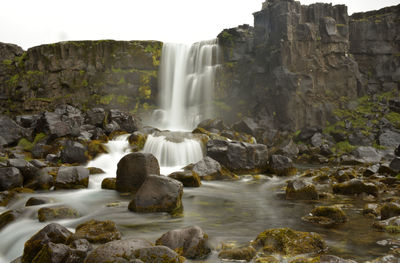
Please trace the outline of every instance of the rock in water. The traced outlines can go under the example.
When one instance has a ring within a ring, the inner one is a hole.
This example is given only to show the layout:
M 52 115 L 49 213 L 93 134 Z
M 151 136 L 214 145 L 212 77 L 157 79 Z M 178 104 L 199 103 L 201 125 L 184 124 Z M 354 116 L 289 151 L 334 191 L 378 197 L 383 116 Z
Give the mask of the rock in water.
M 76 218 L 80 217 L 78 211 L 71 207 L 67 206 L 58 206 L 56 207 L 44 207 L 39 209 L 38 212 L 38 218 L 40 222 L 42 222 L 59 219 Z
M 269 159 L 269 168 L 271 172 L 279 176 L 288 176 L 293 175 L 297 173 L 297 168 L 295 168 L 293 163 L 291 159 L 287 157 L 280 155 L 272 155 Z
M 181 182 L 182 183 L 184 187 L 200 187 L 201 185 L 201 181 L 199 175 L 195 172 L 191 170 L 187 170 L 183 171 L 178 171 L 173 173 L 167 176 L 169 177 L 176 180 Z
M 159 175 L 160 173 L 160 169 L 158 161 L 152 154 L 146 153 L 141 153 L 137 152 L 126 155 L 119 161 L 117 170 L 116 185 L 116 190 L 120 192 L 124 192 L 137 191 L 141 186 L 150 174 Z
M 87 152 L 88 148 L 80 143 L 78 142 L 73 141 L 69 140 L 68 142 L 67 140 L 65 147 L 62 149 L 61 154 L 61 160 L 63 163 L 67 163 L 74 164 L 74 163 L 83 164 L 87 162 L 88 160 L 88 156 Z
M 75 167 L 60 167 L 59 171 L 55 180 L 55 188 L 58 189 L 73 189 L 86 188 L 88 187 L 89 177 L 89 170 L 86 168 L 81 166 L 77 166 Z
M 225 168 L 221 166 L 221 164 L 209 157 L 207 156 L 198 162 L 194 164 L 189 165 L 184 168 L 185 171 L 190 171 L 195 173 L 199 176 L 201 180 L 209 181 L 210 180 L 236 179 L 236 176 Z
M 91 220 L 77 226 L 76 231 L 70 238 L 70 240 L 74 240 L 85 239 L 92 243 L 106 243 L 114 240 L 121 239 L 121 233 L 117 229 L 115 223 L 109 220 L 105 221 Z
M 136 194 L 134 198 L 129 205 L 129 210 L 136 212 L 167 212 L 171 213 L 178 210 L 182 207 L 182 202 L 181 200 L 183 192 L 183 186 L 180 182 L 170 178 L 162 176 L 154 175 L 149 175 Z
M 176 251 L 181 255 L 189 259 L 198 259 L 203 258 L 209 254 L 211 250 L 207 245 L 208 236 L 203 231 L 200 227 L 196 226 L 192 226 L 181 229 L 172 230 L 166 233 L 159 238 L 156 242 L 157 245 L 161 245 L 166 246 Z
M 318 200 L 319 196 L 317 191 L 314 185 L 312 184 L 299 179 L 295 179 L 297 180 L 289 181 L 286 188 L 286 199 L 303 200 Z
M 374 196 L 378 196 L 379 191 L 378 186 L 372 183 L 366 183 L 358 179 L 352 179 L 352 180 L 342 183 L 340 183 L 333 185 L 333 192 L 336 194 L 351 195 L 365 193 L 370 194 Z

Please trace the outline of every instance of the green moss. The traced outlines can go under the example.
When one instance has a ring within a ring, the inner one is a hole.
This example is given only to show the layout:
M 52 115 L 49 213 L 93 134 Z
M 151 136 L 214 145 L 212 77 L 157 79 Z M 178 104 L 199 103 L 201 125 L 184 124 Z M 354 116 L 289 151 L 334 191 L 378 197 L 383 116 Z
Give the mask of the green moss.
M 150 99 L 152 92 L 151 93 L 150 81 L 150 77 L 147 75 L 142 75 L 140 79 L 140 81 L 139 94 L 140 98 L 146 99 Z
M 83 80 L 81 84 L 82 87 L 88 87 L 89 85 L 88 81 L 87 80 Z
M 216 101 L 214 100 L 213 102 L 217 109 L 219 109 L 221 111 L 225 112 L 229 112 L 231 111 L 231 107 L 229 105 L 222 101 Z
M 343 142 L 339 142 L 335 145 L 334 150 L 339 153 L 349 153 L 353 151 L 356 147 L 352 145 L 347 141 L 341 141 Z
M 391 112 L 389 113 L 384 116 L 392 125 L 398 129 L 400 129 L 400 114 L 396 112 Z
M 109 105 L 113 99 L 115 95 L 113 94 L 107 94 L 109 95 L 102 96 L 100 99 L 99 103 L 105 105 Z
M 346 27 L 348 25 L 344 24 L 336 24 L 337 27 Z
M 160 60 L 162 48 L 162 44 L 158 42 L 153 42 L 155 43 L 147 44 L 144 50 L 146 51 L 144 52 L 150 53 L 152 54 L 153 66 L 159 66 L 160 64 Z
M 121 78 L 118 82 L 117 84 L 120 85 L 125 85 L 126 83 L 125 79 L 126 78 L 122 77 Z
M 19 81 L 19 77 L 21 77 L 17 74 L 16 74 L 12 76 L 11 76 L 9 80 L 7 82 L 8 86 L 14 87 L 17 86 L 17 85 Z
M 24 138 L 23 138 L 19 140 L 18 145 L 20 147 L 25 151 L 31 151 L 34 145 L 33 144 L 33 143 Z
M 7 66 L 11 66 L 13 64 L 13 60 L 5 59 L 7 60 L 4 60 L 2 61 L 3 65 Z

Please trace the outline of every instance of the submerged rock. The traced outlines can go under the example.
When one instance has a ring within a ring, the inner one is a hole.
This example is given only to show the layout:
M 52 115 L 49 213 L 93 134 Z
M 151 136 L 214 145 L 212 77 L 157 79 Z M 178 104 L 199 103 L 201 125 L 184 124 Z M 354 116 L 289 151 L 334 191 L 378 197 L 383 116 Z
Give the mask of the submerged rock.
M 133 199 L 129 205 L 129 210 L 136 212 L 167 212 L 171 213 L 178 210 L 182 208 L 182 202 L 183 186 L 180 182 L 170 178 L 162 176 L 156 175 L 148 175 L 146 179 Z
M 258 235 L 256 239 L 252 243 L 253 247 L 265 253 L 275 253 L 283 255 L 287 255 L 292 256 L 301 254 L 312 253 L 320 253 L 326 249 L 326 245 L 324 241 L 320 235 L 316 233 L 310 232 L 302 232 L 293 230 L 289 228 L 280 228 L 276 229 L 270 229 L 263 232 Z
M 200 227 L 196 226 L 192 226 L 181 229 L 172 230 L 166 233 L 156 240 L 156 244 L 166 246 L 177 252 L 181 255 L 187 258 L 192 259 L 198 259 L 203 258 L 208 255 L 211 251 L 207 244 L 208 236 Z
M 0 230 L 10 223 L 14 221 L 21 215 L 21 211 L 15 210 L 9 210 L 5 212 L 4 211 L 1 215 L 0 213 Z
M 154 246 L 148 241 L 137 239 L 130 239 L 126 240 L 120 240 L 107 243 L 98 247 L 89 254 L 84 263 L 97 263 L 120 262 L 128 262 L 161 263 L 181 263 L 185 260 L 171 249 L 164 246 Z
M 160 169 L 158 161 L 152 154 L 146 153 L 141 153 L 137 152 L 126 155 L 119 161 L 118 166 L 116 180 L 116 190 L 120 192 L 124 192 L 137 191 L 142 185 L 148 176 L 151 174 L 160 175 Z
M 85 239 L 92 243 L 106 243 L 115 240 L 121 239 L 121 234 L 116 227 L 115 223 L 109 220 L 105 221 L 91 220 L 77 226 L 74 234 L 70 238 L 69 242 L 74 240 Z

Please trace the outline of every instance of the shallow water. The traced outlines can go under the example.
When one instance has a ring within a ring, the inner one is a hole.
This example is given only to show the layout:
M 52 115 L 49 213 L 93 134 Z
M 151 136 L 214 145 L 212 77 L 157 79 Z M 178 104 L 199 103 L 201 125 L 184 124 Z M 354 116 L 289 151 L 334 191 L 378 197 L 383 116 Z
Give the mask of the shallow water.
M 122 196 L 114 190 L 101 190 L 100 185 L 103 178 L 108 177 L 115 177 L 116 165 L 127 147 L 126 141 L 124 137 L 119 141 L 112 141 L 108 145 L 112 153 L 100 157 L 87 165 L 99 167 L 108 172 L 104 175 L 94 175 L 90 177 L 90 189 L 48 192 L 24 195 L 21 199 L 10 205 L 7 209 L 23 208 L 28 198 L 34 196 L 46 196 L 53 199 L 55 203 L 25 208 L 24 216 L 0 231 L 0 253 L 2 258 L 0 262 L 8 262 L 22 254 L 24 242 L 30 238 L 33 234 L 49 223 L 39 223 L 37 219 L 37 211 L 40 207 L 58 204 L 67 204 L 75 208 L 81 213 L 81 218 L 56 221 L 72 230 L 79 224 L 90 219 L 107 220 L 113 220 L 123 234 L 123 238 L 144 238 L 153 242 L 164 233 L 170 230 L 192 225 L 198 225 L 210 236 L 210 244 L 216 248 L 222 243 L 235 242 L 239 244 L 245 244 L 256 237 L 259 233 L 269 228 L 288 227 L 303 231 L 312 231 L 320 233 L 326 241 L 332 254 L 361 261 L 375 258 L 382 255 L 390 249 L 376 245 L 379 240 L 390 238 L 388 234 L 377 232 L 372 229 L 372 219 L 365 218 L 360 214 L 364 203 L 356 199 L 350 202 L 353 206 L 345 209 L 350 221 L 339 227 L 333 228 L 323 228 L 301 221 L 301 217 L 309 213 L 316 203 L 312 202 L 305 202 L 287 201 L 282 198 L 282 188 L 286 183 L 287 178 L 273 178 L 263 177 L 257 180 L 250 176 L 238 181 L 203 182 L 201 188 L 185 188 L 183 198 L 184 211 L 182 216 L 173 217 L 165 213 L 140 214 L 131 212 L 127 209 L 130 197 Z M 219 262 L 216 251 L 204 262 Z

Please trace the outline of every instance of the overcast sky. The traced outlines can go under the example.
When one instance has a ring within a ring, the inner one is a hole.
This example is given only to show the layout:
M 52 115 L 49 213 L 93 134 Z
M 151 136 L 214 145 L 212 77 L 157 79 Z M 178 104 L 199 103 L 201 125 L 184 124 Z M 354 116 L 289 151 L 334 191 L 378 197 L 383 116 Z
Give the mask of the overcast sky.
M 37 45 L 67 40 L 83 40 L 108 39 L 131 40 L 160 40 L 166 42 L 174 42 L 191 43 L 197 41 L 215 38 L 223 29 L 237 26 L 244 23 L 253 25 L 253 18 L 252 13 L 260 10 L 263 0 L 112 0 L 0 0 L 0 42 L 14 43 L 20 45 L 25 49 Z M 348 5 L 350 13 L 377 9 L 387 6 L 400 4 L 400 0 L 320 0 L 319 2 Z M 315 0 L 302 0 L 301 4 L 310 4 L 316 2 Z

